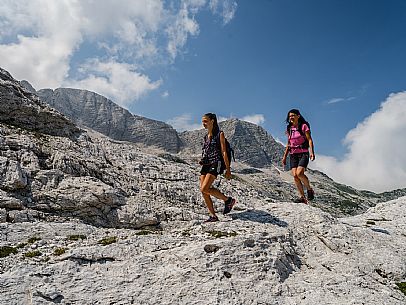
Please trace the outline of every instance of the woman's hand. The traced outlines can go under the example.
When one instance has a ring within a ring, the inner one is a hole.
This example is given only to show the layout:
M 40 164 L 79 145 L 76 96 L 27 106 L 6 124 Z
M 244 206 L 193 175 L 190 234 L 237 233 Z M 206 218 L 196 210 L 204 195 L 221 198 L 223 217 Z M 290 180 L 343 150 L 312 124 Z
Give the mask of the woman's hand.
M 315 160 L 315 155 L 316 154 L 312 153 L 310 155 L 310 160 L 313 161 Z

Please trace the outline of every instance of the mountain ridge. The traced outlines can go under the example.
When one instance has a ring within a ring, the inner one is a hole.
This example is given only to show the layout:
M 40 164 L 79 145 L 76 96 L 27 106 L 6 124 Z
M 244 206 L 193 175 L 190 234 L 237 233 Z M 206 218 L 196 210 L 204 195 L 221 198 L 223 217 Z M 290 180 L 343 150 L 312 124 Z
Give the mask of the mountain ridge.
M 100 132 L 114 139 L 124 141 L 129 141 L 162 148 L 170 152 L 177 152 L 179 149 L 180 141 L 176 130 L 166 123 L 132 114 L 127 110 L 119 106 L 107 98 L 101 95 L 87 90 L 68 88 L 59 88 L 54 90 L 50 89 L 42 89 L 37 91 L 38 96 L 52 107 L 63 113 L 81 126 L 85 126 Z

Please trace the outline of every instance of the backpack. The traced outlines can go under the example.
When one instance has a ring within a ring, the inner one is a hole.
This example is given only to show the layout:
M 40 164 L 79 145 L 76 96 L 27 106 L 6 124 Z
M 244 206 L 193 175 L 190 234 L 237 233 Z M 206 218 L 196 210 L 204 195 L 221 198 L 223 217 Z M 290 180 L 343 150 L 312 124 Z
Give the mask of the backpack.
M 231 146 L 227 138 L 225 138 L 226 150 L 227 155 L 229 162 L 230 166 L 233 158 L 234 162 L 235 160 L 234 154 L 234 150 Z M 217 145 L 220 152 L 221 168 L 222 172 L 223 171 L 226 169 L 226 165 L 222 155 L 221 150 L 220 135 L 221 131 L 219 131 L 215 138 L 216 140 Z
M 305 124 L 307 125 L 309 129 L 309 133 L 311 133 L 310 124 L 307 122 L 303 122 L 303 123 L 299 125 L 297 130 L 304 139 L 304 144 L 303 142 L 300 146 L 300 148 L 307 149 L 309 148 L 309 142 L 305 134 L 302 129 L 303 124 Z M 290 130 L 290 126 L 287 126 L 287 130 L 290 138 L 291 131 Z

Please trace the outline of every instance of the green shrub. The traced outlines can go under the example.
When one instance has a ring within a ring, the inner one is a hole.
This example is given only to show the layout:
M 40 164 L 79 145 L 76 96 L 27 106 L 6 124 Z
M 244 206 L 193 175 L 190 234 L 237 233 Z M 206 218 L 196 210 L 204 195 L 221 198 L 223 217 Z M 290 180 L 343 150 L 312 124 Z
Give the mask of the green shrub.
M 11 254 L 16 254 L 18 253 L 17 248 L 9 246 L 4 246 L 0 247 L 0 258 L 3 258 L 9 256 Z
M 67 239 L 71 241 L 76 241 L 80 239 L 81 240 L 87 239 L 88 238 L 84 235 L 69 235 Z
M 406 295 L 406 282 L 399 282 L 401 283 L 396 283 L 396 284 L 402 293 Z
M 153 231 L 145 230 L 140 230 L 142 231 L 138 231 L 134 234 L 139 235 L 145 235 L 154 234 L 154 233 Z
M 107 245 L 117 242 L 117 238 L 116 236 L 112 236 L 110 237 L 106 237 L 98 241 L 98 243 L 104 246 Z
M 233 231 L 231 232 L 225 232 L 219 231 L 213 230 L 215 231 L 208 231 L 207 233 L 213 237 L 217 238 L 226 237 L 234 237 L 238 235 L 237 233 Z
M 32 237 L 28 239 L 28 243 L 31 244 L 36 243 L 34 242 L 39 241 L 42 239 L 38 237 Z
M 60 247 L 58 248 L 56 248 L 53 253 L 55 256 L 59 256 L 65 253 L 66 252 L 66 248 Z
M 41 256 L 43 254 L 38 250 L 33 250 L 35 251 L 30 251 L 25 253 L 24 255 L 29 258 Z

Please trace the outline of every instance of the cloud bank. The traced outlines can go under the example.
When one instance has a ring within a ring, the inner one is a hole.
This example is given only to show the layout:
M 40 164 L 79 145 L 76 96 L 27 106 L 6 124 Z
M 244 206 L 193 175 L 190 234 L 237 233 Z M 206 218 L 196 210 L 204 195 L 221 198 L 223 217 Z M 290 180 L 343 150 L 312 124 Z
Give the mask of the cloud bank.
M 348 152 L 342 160 L 326 156 L 318 156 L 312 167 L 321 170 L 335 180 L 345 184 L 353 186 L 359 189 L 365 189 L 380 192 L 406 187 L 406 164 L 405 160 L 406 144 L 406 138 L 405 134 L 406 126 L 406 92 L 399 92 L 401 93 L 392 94 L 383 102 L 378 110 L 363 121 L 347 134 L 343 142 L 348 147 Z
M 151 80 L 145 71 L 147 67 L 156 64 L 171 64 L 179 54 L 183 51 L 189 37 L 199 35 L 199 26 L 195 17 L 201 10 L 208 9 L 215 16 L 221 16 L 224 25 L 234 17 L 237 6 L 234 0 L 182 0 L 178 1 L 164 0 L 100 0 L 96 2 L 91 0 L 78 1 L 74 0 L 57 1 L 51 0 L 3 0 L 0 9 L 0 66 L 11 72 L 16 79 L 28 79 L 36 89 L 45 88 L 55 88 L 61 86 L 74 86 L 95 91 L 108 97 L 125 107 L 150 91 L 158 88 L 162 84 L 160 79 Z

